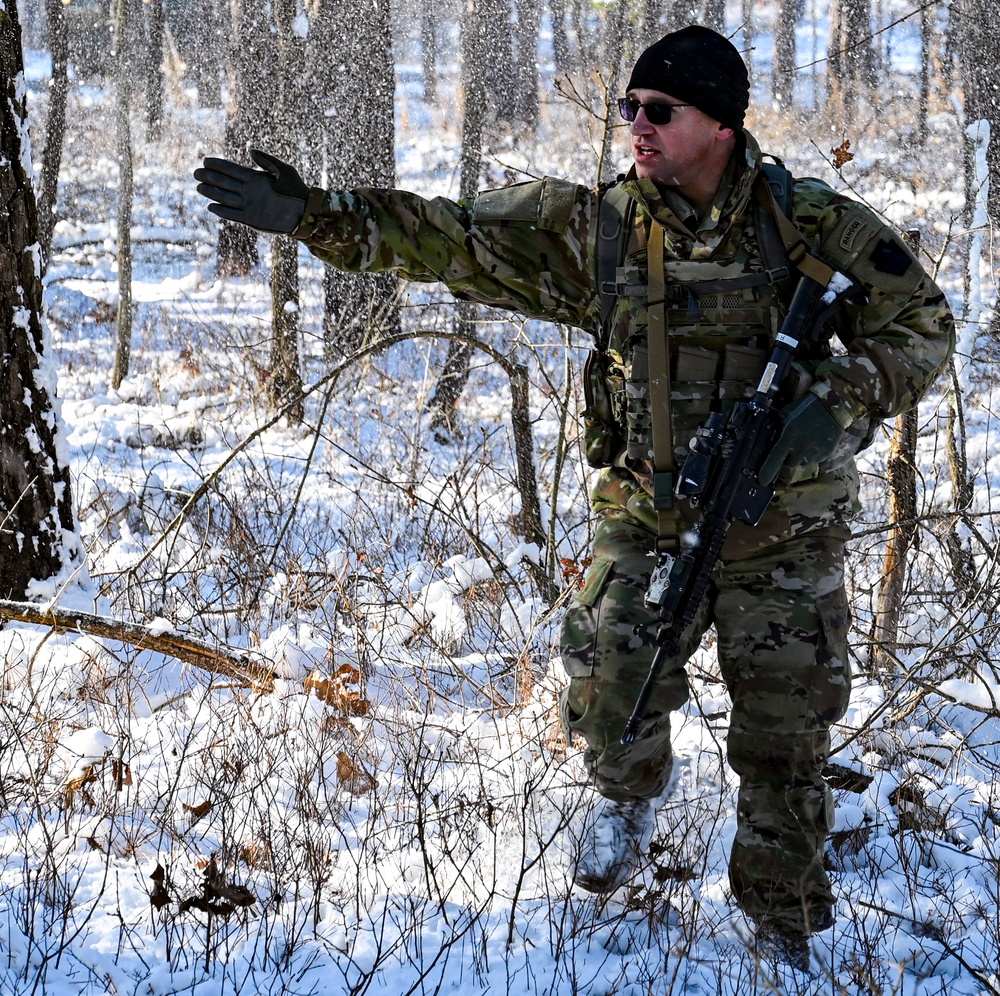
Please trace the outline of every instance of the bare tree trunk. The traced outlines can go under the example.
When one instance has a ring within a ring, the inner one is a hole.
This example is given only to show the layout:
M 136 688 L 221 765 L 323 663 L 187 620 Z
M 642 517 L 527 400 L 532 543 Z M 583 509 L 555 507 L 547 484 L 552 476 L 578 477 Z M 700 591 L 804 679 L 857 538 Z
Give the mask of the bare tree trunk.
M 298 244 L 293 238 L 274 237 L 271 262 L 272 317 L 272 340 L 267 390 L 272 407 L 280 408 L 302 392 L 299 346 L 299 309 Z M 299 423 L 305 411 L 300 403 L 288 410 L 289 421 Z
M 552 28 L 554 61 L 557 74 L 564 75 L 572 72 L 575 67 L 569 35 L 569 0 L 549 0 Z
M 533 132 L 538 123 L 538 106 L 539 74 L 537 60 L 539 21 L 539 9 L 535 0 L 516 0 L 517 19 L 516 26 L 517 59 L 515 81 L 515 121 L 525 131 Z
M 279 408 L 301 392 L 302 386 L 299 351 L 299 315 L 298 244 L 295 240 L 280 236 L 274 238 L 272 249 L 271 283 L 272 299 L 272 343 L 267 390 L 272 407 Z M 293 162 L 298 158 L 300 147 L 303 96 L 302 89 L 305 83 L 305 45 L 295 30 L 296 0 L 274 0 L 273 9 L 277 32 L 279 83 L 275 120 L 282 122 L 281 133 L 275 136 L 275 144 L 279 158 Z M 299 407 L 288 412 L 292 421 L 301 420 L 303 410 Z
M 872 89 L 875 83 L 875 64 L 872 40 L 870 0 L 833 0 L 831 7 L 828 63 L 830 100 L 837 109 L 843 111 L 845 121 L 849 121 L 856 109 L 859 95 Z
M 925 8 L 921 13 L 921 53 L 919 79 L 920 83 L 918 105 L 918 126 L 917 131 L 919 139 L 921 145 L 925 145 L 928 137 L 928 121 L 929 115 L 931 71 L 930 67 L 932 48 L 934 41 L 934 12 L 929 8 Z
M 804 5 L 804 0 L 780 0 L 774 34 L 774 44 L 773 91 L 775 100 L 784 110 L 793 106 L 796 62 L 795 39 L 795 29 Z
M 702 24 L 724 34 L 725 26 L 725 0 L 705 0 Z
M 133 200 L 132 145 L 130 127 L 131 81 L 131 65 L 129 45 L 129 28 L 130 0 L 117 0 L 114 34 L 116 52 L 117 78 L 116 120 L 120 178 L 118 196 L 117 262 L 119 281 L 119 297 L 116 322 L 116 348 L 111 378 L 111 386 L 117 390 L 129 372 L 132 334 L 132 251 L 130 234 Z
M 0 0 L 0 66 L 5 96 L 0 101 L 0 355 L 4 356 L 0 381 L 0 597 L 18 599 L 32 597 L 32 582 L 47 580 L 83 561 L 75 525 L 68 468 L 61 464 L 57 440 L 58 424 L 50 391 L 56 380 L 52 358 L 44 353 L 45 338 L 42 327 L 42 281 L 36 253 L 38 237 L 37 209 L 30 174 L 26 171 L 28 131 L 23 81 L 24 63 L 16 0 Z
M 643 34 L 638 48 L 645 48 L 657 40 L 665 33 L 661 23 L 664 11 L 664 0 L 646 0 L 643 13 Z
M 741 13 L 742 43 L 743 55 L 752 89 L 755 82 L 755 64 L 754 53 L 755 25 L 753 17 L 753 0 L 741 0 Z
M 917 501 L 916 454 L 918 422 L 916 409 L 896 417 L 888 462 L 886 478 L 889 489 L 889 516 L 890 529 L 887 539 L 882 575 L 873 625 L 873 639 L 869 654 L 869 670 L 885 673 L 895 670 L 894 661 L 897 657 L 899 624 L 903 608 L 902 601 L 910 550 L 916 530 Z M 903 236 L 915 255 L 920 251 L 920 230 L 912 230 Z
M 487 93 L 483 50 L 489 42 L 483 23 L 488 11 L 476 0 L 471 0 L 462 23 L 461 43 L 462 55 L 462 87 L 465 98 L 461 158 L 460 197 L 471 198 L 477 193 L 482 169 L 481 149 L 485 130 Z M 456 430 L 454 417 L 459 400 L 469 376 L 472 348 L 467 342 L 456 339 L 450 341 L 446 360 L 433 394 L 427 403 L 431 413 L 430 426 L 439 442 L 447 442 Z M 458 317 L 457 330 L 463 339 L 473 338 L 476 306 L 461 302 L 456 305 Z
M 613 124 L 616 118 L 615 103 L 627 80 L 625 61 L 625 26 L 628 10 L 625 0 L 619 0 L 612 8 L 606 11 L 608 38 L 606 47 L 610 72 L 605 104 L 604 130 L 598 170 L 599 181 L 609 182 L 615 178 L 617 171 L 613 153 L 614 137 Z
M 225 4 L 212 0 L 188 0 L 184 8 L 171 22 L 173 34 L 187 68 L 187 76 L 198 91 L 198 102 L 201 107 L 220 107 L 222 103 L 222 63 L 226 53 L 226 21 Z
M 52 63 L 52 70 L 44 153 L 41 171 L 38 211 L 39 233 L 43 271 L 49 261 L 58 200 L 58 181 L 65 135 L 68 80 L 69 42 L 62 0 L 46 0 L 46 12 L 49 28 L 49 40 Z
M 902 599 L 910 549 L 916 528 L 916 487 L 915 458 L 917 431 L 917 412 L 911 411 L 897 417 L 887 466 L 887 481 L 889 488 L 889 521 L 891 526 L 886 545 L 881 583 L 878 596 L 869 666 L 871 670 L 885 673 L 894 669 L 892 662 L 897 653 L 899 623 L 902 612 Z
M 438 48 L 435 28 L 438 19 L 434 0 L 422 0 L 420 10 L 420 29 L 422 68 L 422 75 L 425 99 L 429 104 L 437 100 L 437 68 L 436 64 Z
M 229 105 L 224 142 L 225 156 L 236 161 L 246 162 L 249 147 L 273 148 L 274 138 L 273 113 L 279 90 L 277 50 L 273 35 L 274 21 L 263 0 L 230 0 L 231 40 L 230 57 L 228 61 Z M 243 225 L 221 222 L 217 250 L 217 268 L 220 276 L 247 275 L 259 262 L 257 232 Z
M 966 125 L 978 120 L 986 120 L 990 127 L 990 141 L 986 151 L 986 158 L 989 180 L 987 207 L 990 217 L 995 222 L 1000 221 L 1000 36 L 995 27 L 996 11 L 994 0 L 963 0 L 952 8 L 958 35 L 964 88 Z
M 163 0 L 144 0 L 144 7 L 148 8 L 148 31 L 147 35 L 148 51 L 146 63 L 146 95 L 147 141 L 156 141 L 162 136 L 162 129 L 164 92 L 162 67 L 165 23 L 163 5 Z
M 336 188 L 391 187 L 395 182 L 394 100 L 395 86 L 392 52 L 391 14 L 389 0 L 375 0 L 368 6 L 364 33 L 344 33 L 343 26 L 354 9 L 353 0 L 325 0 L 314 8 L 309 41 L 309 65 L 314 77 L 310 110 L 310 131 L 318 130 L 322 141 L 311 140 L 305 144 L 312 154 L 309 169 L 319 175 L 325 167 L 327 186 Z M 337 358 L 369 337 L 390 334 L 398 328 L 398 279 L 392 274 L 354 274 L 327 267 L 324 271 L 324 341 L 327 354 Z M 352 108 L 357 99 L 357 74 L 365 78 L 365 107 L 361 114 Z M 338 67 L 351 64 L 354 73 L 345 75 Z
M 490 106 L 497 119 L 508 122 L 517 121 L 517 86 L 515 80 L 515 65 L 510 0 L 473 0 L 481 8 L 480 25 L 484 37 L 480 57 L 485 71 L 482 78 L 484 84 L 488 86 L 492 98 Z

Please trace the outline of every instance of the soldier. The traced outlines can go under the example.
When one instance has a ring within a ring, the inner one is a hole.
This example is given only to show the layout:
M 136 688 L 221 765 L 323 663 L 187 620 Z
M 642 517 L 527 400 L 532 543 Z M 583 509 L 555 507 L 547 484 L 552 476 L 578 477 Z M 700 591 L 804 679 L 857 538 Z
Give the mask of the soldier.
M 743 127 L 750 92 L 745 64 L 731 42 L 705 27 L 690 26 L 662 37 L 638 57 L 619 110 L 630 126 L 634 166 L 618 183 L 597 190 L 551 178 L 481 193 L 471 201 L 429 200 L 398 190 L 329 191 L 307 187 L 293 168 L 259 151 L 250 153 L 259 170 L 212 158 L 194 173 L 212 213 L 263 231 L 294 235 L 329 265 L 351 271 L 394 271 L 413 281 L 443 281 L 457 297 L 588 330 L 597 340 L 586 373 L 586 455 L 600 469 L 591 496 L 597 522 L 591 567 L 563 623 L 561 653 L 570 680 L 559 701 L 565 730 L 586 740 L 585 762 L 597 793 L 593 812 L 579 838 L 574 881 L 586 890 L 608 893 L 623 884 L 653 829 L 656 805 L 671 777 L 670 716 L 689 696 L 685 664 L 710 625 L 716 627 L 719 664 L 732 698 L 727 760 L 741 780 L 729 875 L 735 900 L 757 929 L 794 963 L 808 963 L 807 937 L 832 925 L 834 898 L 822 861 L 834 806 L 821 772 L 830 749 L 830 728 L 846 711 L 850 688 L 843 562 L 851 515 L 859 509 L 853 454 L 866 429 L 915 405 L 953 349 L 954 324 L 943 295 L 893 231 L 867 209 L 815 179 L 788 179 L 785 204 L 768 192 L 759 145 Z M 796 239 L 862 285 L 868 299 L 845 306 L 834 324 L 839 341 L 812 342 L 783 401 L 783 430 L 760 475 L 778 486 L 775 499 L 756 528 L 734 523 L 699 613 L 661 675 L 636 739 L 624 746 L 620 738 L 652 659 L 657 615 L 643 600 L 657 550 L 672 550 L 697 512 L 681 500 L 655 510 L 652 493 L 686 455 L 689 439 L 710 411 L 724 410 L 754 390 L 785 309 Z M 653 322 L 667 330 L 664 370 L 650 370 Z M 649 259 L 663 258 L 663 301 L 651 300 Z M 610 281 L 598 273 L 621 225 Z M 654 459 L 657 433 L 669 435 L 666 461 Z M 670 428 L 657 430 L 654 412 L 660 401 Z M 653 388 L 667 377 L 669 399 Z

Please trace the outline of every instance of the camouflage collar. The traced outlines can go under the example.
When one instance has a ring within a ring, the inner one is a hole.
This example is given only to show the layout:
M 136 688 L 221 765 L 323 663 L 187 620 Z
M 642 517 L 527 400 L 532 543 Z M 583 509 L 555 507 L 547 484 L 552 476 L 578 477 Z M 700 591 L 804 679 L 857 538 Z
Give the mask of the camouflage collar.
M 733 221 L 742 214 L 750 198 L 753 181 L 760 169 L 761 153 L 758 144 L 749 132 L 743 131 L 743 142 L 738 144 L 728 165 L 714 202 L 704 217 L 698 220 L 693 209 L 686 200 L 669 187 L 661 187 L 648 178 L 636 178 L 634 166 L 622 183 L 623 189 L 637 202 L 640 212 L 656 220 L 666 228 L 690 238 L 693 234 L 699 242 L 713 247 L 721 242 Z

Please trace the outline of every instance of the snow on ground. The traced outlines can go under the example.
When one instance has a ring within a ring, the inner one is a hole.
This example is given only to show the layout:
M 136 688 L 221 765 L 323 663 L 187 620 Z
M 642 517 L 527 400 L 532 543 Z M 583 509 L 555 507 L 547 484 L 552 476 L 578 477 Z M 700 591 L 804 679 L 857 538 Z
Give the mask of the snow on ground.
M 256 687 L 126 644 L 12 624 L 0 631 L 6 673 L 0 720 L 4 765 L 0 819 L 0 991 L 14 993 L 427 993 L 452 991 L 556 994 L 725 993 L 971 994 L 1000 992 L 1000 808 L 995 615 L 988 354 L 966 405 L 974 516 L 954 525 L 946 467 L 946 395 L 929 399 L 920 411 L 921 527 L 897 667 L 887 675 L 866 671 L 865 644 L 884 540 L 884 441 L 862 461 L 869 498 L 853 560 L 858 674 L 850 711 L 837 733 L 837 822 L 828 855 L 838 896 L 837 925 L 817 943 L 811 977 L 755 953 L 750 927 L 730 902 L 725 862 L 733 832 L 736 780 L 723 759 L 729 703 L 708 642 L 691 662 L 692 700 L 674 719 L 678 774 L 642 868 L 613 898 L 598 901 L 569 887 L 572 828 L 587 808 L 579 746 L 565 743 L 553 706 L 563 675 L 553 649 L 558 620 L 533 584 L 519 527 L 508 383 L 499 367 L 477 354 L 451 443 L 436 442 L 424 410 L 446 347 L 426 337 L 354 360 L 310 395 L 302 425 L 274 419 L 266 404 L 270 333 L 266 259 L 248 278 L 216 278 L 213 223 L 193 197 L 190 168 L 221 145 L 222 113 L 172 107 L 167 139 L 138 149 L 134 369 L 119 391 L 108 388 L 116 302 L 113 160 L 105 148 L 66 157 L 64 178 L 80 217 L 60 223 L 45 291 L 76 494 L 94 589 L 89 609 L 242 651 L 279 674 L 272 687 Z M 586 554 L 585 472 L 572 445 L 554 497 L 564 398 L 568 396 L 573 443 L 582 338 L 490 315 L 478 334 L 530 368 L 534 445 L 544 515 L 568 577 Z M 960 131 L 940 120 L 926 156 L 941 162 L 912 185 L 907 155 L 867 134 L 853 177 L 903 227 L 932 223 L 931 252 L 956 228 L 961 179 L 946 146 Z M 400 136 L 400 183 L 425 193 L 455 193 L 458 134 L 440 108 L 422 107 L 414 80 L 400 90 L 412 128 Z M 320 267 L 302 256 L 304 382 L 317 383 L 344 359 L 322 353 Z M 403 307 L 404 330 L 443 328 L 440 291 L 413 289 Z M 107 93 L 81 83 L 73 89 L 78 126 L 106 130 Z M 820 158 L 826 144 L 779 150 L 802 171 L 838 180 Z M 951 245 L 941 279 L 960 294 L 961 258 Z M 570 120 L 555 104 L 547 113 L 554 128 Z M 964 562 L 967 595 L 952 578 Z

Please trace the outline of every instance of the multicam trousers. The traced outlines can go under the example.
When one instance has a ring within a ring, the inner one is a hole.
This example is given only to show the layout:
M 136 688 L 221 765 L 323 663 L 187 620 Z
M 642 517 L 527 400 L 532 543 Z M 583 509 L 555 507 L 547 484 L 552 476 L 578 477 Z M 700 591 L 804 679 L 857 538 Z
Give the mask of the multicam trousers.
M 586 582 L 566 614 L 562 632 L 562 660 L 571 680 L 560 701 L 564 725 L 586 740 L 585 762 L 600 793 L 612 799 L 653 798 L 663 793 L 671 773 L 670 712 L 685 704 L 689 693 L 685 664 L 711 624 L 717 629 L 719 664 L 733 702 L 727 748 L 729 765 L 740 777 L 736 834 L 730 857 L 730 880 L 737 903 L 750 918 L 795 930 L 817 931 L 831 923 L 833 896 L 823 865 L 823 847 L 833 819 L 832 797 L 820 774 L 830 746 L 829 728 L 846 711 L 850 688 L 847 637 L 849 614 L 843 583 L 844 530 L 828 529 L 766 546 L 737 561 L 719 564 L 697 618 L 682 636 L 680 653 L 664 667 L 637 738 L 627 747 L 619 741 L 655 651 L 656 615 L 645 607 L 643 598 L 654 561 L 655 536 L 631 517 L 608 517 L 599 522 Z

